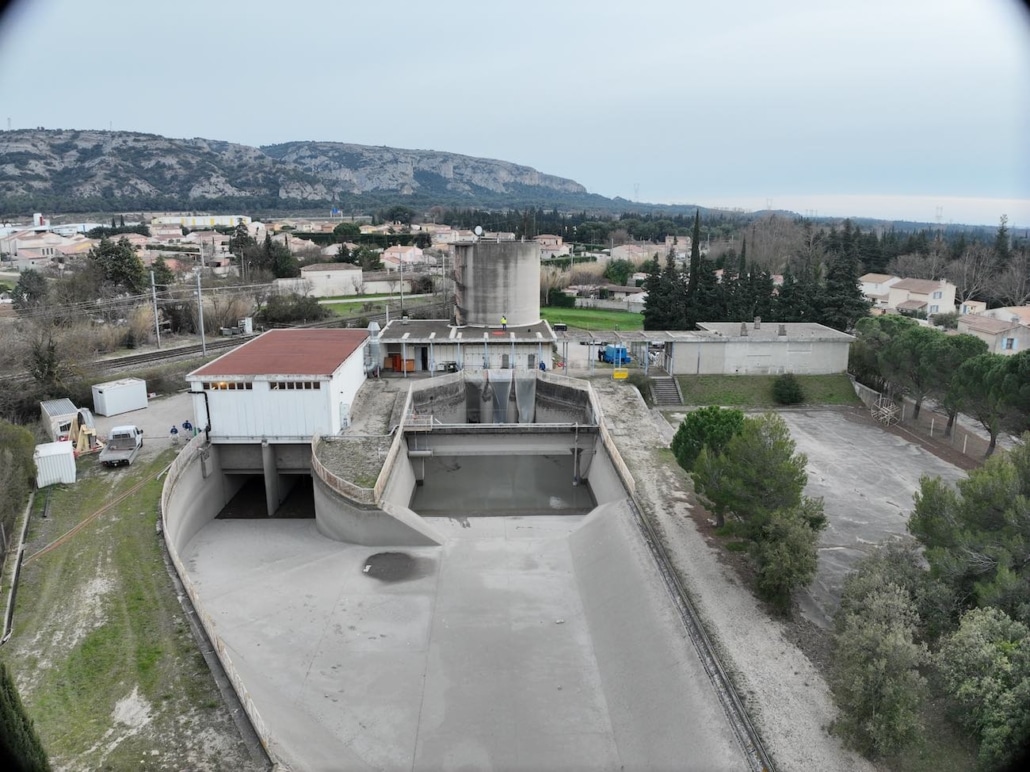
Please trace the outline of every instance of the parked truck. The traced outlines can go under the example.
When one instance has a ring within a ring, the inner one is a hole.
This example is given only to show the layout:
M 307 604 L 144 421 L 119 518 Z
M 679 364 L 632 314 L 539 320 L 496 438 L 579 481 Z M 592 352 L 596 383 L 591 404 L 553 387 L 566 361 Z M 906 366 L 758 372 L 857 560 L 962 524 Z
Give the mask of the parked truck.
M 125 425 L 112 428 L 104 448 L 99 455 L 99 460 L 102 465 L 109 467 L 127 466 L 135 460 L 143 445 L 143 430 L 133 425 Z
M 617 345 L 609 344 L 605 346 L 602 357 L 604 362 L 618 366 L 630 364 L 632 360 L 625 345 Z

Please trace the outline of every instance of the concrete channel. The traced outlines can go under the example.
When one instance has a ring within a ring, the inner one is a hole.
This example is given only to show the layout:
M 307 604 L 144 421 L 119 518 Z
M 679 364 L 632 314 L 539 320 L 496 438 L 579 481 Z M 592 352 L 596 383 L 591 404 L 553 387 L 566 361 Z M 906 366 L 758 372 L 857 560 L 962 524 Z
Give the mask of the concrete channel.
M 288 769 L 434 770 L 439 769 L 764 769 L 770 765 L 656 539 L 633 503 L 633 481 L 606 430 L 603 416 L 589 384 L 549 374 L 533 375 L 533 409 L 513 397 L 497 423 L 467 423 L 481 384 L 457 375 L 413 385 L 397 402 L 401 420 L 394 426 L 375 486 L 365 488 L 333 472 L 332 454 L 319 453 L 320 438 L 313 443 L 310 497 L 288 516 L 268 517 L 260 505 L 251 517 L 219 517 L 243 486 L 220 467 L 219 448 L 194 437 L 169 471 L 162 499 L 165 538 L 180 578 L 270 758 Z

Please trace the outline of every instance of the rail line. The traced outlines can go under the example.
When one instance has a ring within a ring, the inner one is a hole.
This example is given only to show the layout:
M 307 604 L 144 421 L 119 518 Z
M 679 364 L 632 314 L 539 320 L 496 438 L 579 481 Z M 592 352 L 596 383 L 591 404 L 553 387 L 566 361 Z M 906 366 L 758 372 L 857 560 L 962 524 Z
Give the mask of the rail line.
M 635 515 L 638 526 L 650 550 L 665 584 L 676 604 L 686 631 L 695 646 L 703 666 L 717 693 L 729 720 L 732 729 L 747 757 L 751 772 L 773 772 L 774 766 L 732 682 L 722 666 L 718 654 L 701 621 L 700 617 L 688 595 L 659 536 L 653 526 L 643 514 L 635 499 L 632 495 L 628 501 Z

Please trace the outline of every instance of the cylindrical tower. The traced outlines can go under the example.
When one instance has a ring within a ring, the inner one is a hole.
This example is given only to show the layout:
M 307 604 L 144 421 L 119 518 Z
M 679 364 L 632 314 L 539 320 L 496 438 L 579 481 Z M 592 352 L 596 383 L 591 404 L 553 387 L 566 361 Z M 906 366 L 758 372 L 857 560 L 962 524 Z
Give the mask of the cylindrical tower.
M 509 327 L 527 326 L 540 322 L 540 250 L 537 242 L 495 241 L 481 241 L 455 244 L 454 280 L 455 284 L 455 322 L 460 325 L 499 327 L 504 316 Z

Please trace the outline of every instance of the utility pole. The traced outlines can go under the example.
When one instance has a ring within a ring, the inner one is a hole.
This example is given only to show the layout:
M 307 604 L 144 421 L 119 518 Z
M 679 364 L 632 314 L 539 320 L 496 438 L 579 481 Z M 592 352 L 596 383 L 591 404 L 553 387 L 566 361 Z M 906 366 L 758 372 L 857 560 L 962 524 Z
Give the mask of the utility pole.
M 205 357 L 207 353 L 206 344 L 206 339 L 204 327 L 203 306 L 203 301 L 201 289 L 201 275 L 199 271 L 197 274 L 197 289 L 196 291 L 198 303 L 199 321 L 200 333 L 202 341 L 202 353 Z
M 156 295 L 156 288 L 154 271 L 151 269 L 150 274 L 153 304 L 155 320 L 155 330 L 158 349 L 161 347 L 160 327 L 159 318 L 159 314 Z

